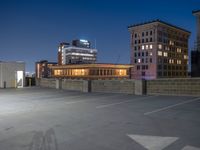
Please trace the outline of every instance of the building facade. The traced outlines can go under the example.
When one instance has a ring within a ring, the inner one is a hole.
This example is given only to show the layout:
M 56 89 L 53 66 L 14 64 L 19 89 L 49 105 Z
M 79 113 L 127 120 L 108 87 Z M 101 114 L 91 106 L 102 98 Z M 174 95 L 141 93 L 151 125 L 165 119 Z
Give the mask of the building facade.
M 84 64 L 95 63 L 97 59 L 97 51 L 96 49 L 92 49 L 91 46 L 90 42 L 86 40 L 74 40 L 73 39 L 72 44 L 68 43 L 60 43 L 60 44 L 58 48 L 58 63 L 59 65 L 74 64 Z
M 53 78 L 57 78 L 76 79 L 85 79 L 89 80 L 98 79 L 129 79 L 130 77 L 130 68 L 134 66 L 129 65 L 111 64 L 73 64 L 71 65 L 67 65 L 51 66 L 51 77 Z
M 131 72 L 131 77 L 134 79 L 153 79 L 160 78 L 187 77 L 188 53 L 188 39 L 190 35 L 190 32 L 186 30 L 181 28 L 159 20 L 153 20 L 153 21 L 140 24 L 137 24 L 129 26 L 128 29 L 131 35 L 131 64 L 135 66 Z
M 42 60 L 40 61 L 35 63 L 35 68 L 36 66 L 35 71 L 35 77 L 38 78 L 49 78 L 51 74 L 50 67 L 50 66 L 54 66 L 58 64 L 55 62 L 49 62 L 46 60 Z
M 196 15 L 196 24 L 197 22 L 196 28 L 197 32 L 196 33 L 196 38 L 195 47 L 193 51 L 191 51 L 191 76 L 194 77 L 200 77 L 200 10 L 196 11 L 194 11 L 192 12 L 195 17 Z
M 15 61 L 17 62 L 0 62 L 0 88 L 19 88 L 24 87 L 25 83 L 25 63 L 20 61 Z

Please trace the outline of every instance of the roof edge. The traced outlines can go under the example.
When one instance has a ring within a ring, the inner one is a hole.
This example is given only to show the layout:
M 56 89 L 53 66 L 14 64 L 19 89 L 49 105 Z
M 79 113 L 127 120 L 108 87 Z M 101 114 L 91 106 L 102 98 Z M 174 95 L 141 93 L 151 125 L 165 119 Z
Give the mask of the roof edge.
M 169 26 L 176 28 L 180 30 L 182 30 L 188 33 L 192 33 L 191 32 L 185 29 L 178 26 L 176 26 L 166 22 L 159 19 L 155 19 L 157 20 L 148 21 L 143 23 L 135 24 L 128 26 L 128 29 L 134 27 L 142 25 L 144 25 L 157 22 L 162 23 Z

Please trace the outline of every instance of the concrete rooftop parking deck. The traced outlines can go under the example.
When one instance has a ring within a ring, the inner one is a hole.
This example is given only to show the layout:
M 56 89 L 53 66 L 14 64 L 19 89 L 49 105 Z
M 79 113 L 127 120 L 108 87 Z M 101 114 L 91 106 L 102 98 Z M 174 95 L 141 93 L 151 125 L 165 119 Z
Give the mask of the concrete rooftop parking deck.
M 124 94 L 92 93 L 82 93 L 76 92 L 42 88 L 25 88 L 21 89 L 0 89 L 0 150 L 200 150 L 200 97 L 166 96 L 140 96 Z

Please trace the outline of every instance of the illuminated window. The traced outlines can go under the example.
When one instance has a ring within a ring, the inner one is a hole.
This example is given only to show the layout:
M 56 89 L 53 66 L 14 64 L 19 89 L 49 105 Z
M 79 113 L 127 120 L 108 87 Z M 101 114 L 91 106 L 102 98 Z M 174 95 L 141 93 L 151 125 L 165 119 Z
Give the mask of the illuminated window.
M 169 50 L 169 47 L 167 46 L 165 46 L 165 50 Z
M 164 57 L 167 57 L 169 55 L 167 54 L 169 53 L 165 52 L 163 53 Z
M 148 49 L 148 45 L 146 45 L 146 49 Z
M 151 49 L 153 49 L 153 45 L 151 43 L 150 48 Z
M 153 55 L 151 51 L 149 54 L 151 57 Z
M 117 75 L 122 76 L 126 76 L 127 74 L 127 70 L 123 69 L 117 69 L 116 72 Z
M 158 56 L 162 56 L 162 51 L 158 51 Z
M 184 59 L 188 59 L 188 56 L 186 55 L 184 55 Z
M 169 45 L 172 45 L 173 47 L 174 43 L 174 42 L 170 40 L 169 43 Z
M 158 46 L 159 49 L 162 49 L 162 45 L 160 43 Z
M 143 44 L 142 46 L 142 50 L 144 50 L 145 46 Z
M 61 75 L 62 74 L 62 70 L 54 70 L 54 75 Z
M 141 59 L 138 59 L 138 63 L 142 62 L 141 61 Z
M 181 60 L 177 60 L 177 64 L 181 64 Z
M 180 53 L 181 53 L 181 48 L 177 48 L 177 52 Z
M 169 59 L 169 63 L 172 64 L 174 64 L 174 60 L 173 59 Z

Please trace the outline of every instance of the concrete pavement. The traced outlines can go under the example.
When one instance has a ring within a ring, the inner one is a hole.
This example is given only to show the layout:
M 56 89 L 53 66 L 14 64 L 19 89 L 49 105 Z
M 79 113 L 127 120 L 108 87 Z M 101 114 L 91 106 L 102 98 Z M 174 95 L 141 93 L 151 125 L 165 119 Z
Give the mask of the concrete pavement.
M 22 89 L 0 89 L 0 150 L 147 150 L 196 150 L 200 149 L 200 97 L 166 96 L 140 96 L 124 94 L 94 93 L 82 93 L 76 92 L 42 88 L 26 88 Z

